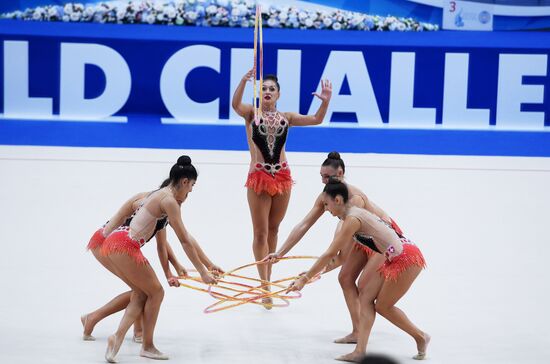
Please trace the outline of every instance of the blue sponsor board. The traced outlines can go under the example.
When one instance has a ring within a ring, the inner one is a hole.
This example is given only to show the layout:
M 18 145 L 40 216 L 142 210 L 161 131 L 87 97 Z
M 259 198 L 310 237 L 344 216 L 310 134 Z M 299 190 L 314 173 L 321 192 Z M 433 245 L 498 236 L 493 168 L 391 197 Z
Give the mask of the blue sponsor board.
M 550 112 L 548 62 L 550 39 L 543 33 L 439 32 L 427 33 L 303 31 L 265 29 L 265 72 L 278 74 L 282 88 L 279 110 L 314 114 L 319 104 L 311 93 L 320 89 L 320 79 L 329 78 L 333 84 L 333 97 L 325 122 L 319 127 L 298 127 L 291 130 L 288 145 L 290 151 L 324 151 L 437 154 L 550 156 Z M 252 65 L 252 29 L 104 25 L 0 21 L 1 49 L 0 143 L 11 145 L 44 145 L 216 149 L 242 150 L 247 148 L 242 120 L 230 108 L 231 95 L 242 76 Z M 244 98 L 252 100 L 250 85 Z

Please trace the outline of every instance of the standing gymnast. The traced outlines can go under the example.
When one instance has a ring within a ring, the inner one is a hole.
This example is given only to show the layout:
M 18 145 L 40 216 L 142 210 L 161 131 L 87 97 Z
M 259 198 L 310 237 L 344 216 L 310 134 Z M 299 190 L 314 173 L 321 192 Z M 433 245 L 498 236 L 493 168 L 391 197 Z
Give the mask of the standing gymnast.
M 381 280 L 376 271 L 384 262 L 384 258 L 368 248 L 364 250 L 360 249 L 365 254 L 358 254 L 352 251 L 355 244 L 346 244 L 336 257 L 327 267 L 325 273 L 341 265 L 342 267 L 338 276 L 339 282 L 343 292 L 352 323 L 352 332 L 344 337 L 334 340 L 335 343 L 350 344 L 356 344 L 359 331 L 359 311 L 360 303 L 358 286 L 365 285 L 368 279 Z M 399 236 L 403 236 L 402 231 L 390 216 L 370 199 L 358 188 L 344 181 L 345 171 L 345 164 L 338 152 L 330 152 L 322 165 L 320 171 L 322 183 L 326 185 L 331 178 L 346 184 L 349 192 L 349 205 L 365 209 L 374 214 L 393 228 Z M 293 229 L 283 245 L 278 251 L 265 257 L 262 261 L 274 263 L 279 259 L 283 257 L 296 245 L 323 214 L 325 210 L 323 198 L 325 194 L 321 193 L 317 198 L 311 210 Z M 343 222 L 339 222 L 335 236 L 341 228 Z M 376 297 L 370 297 L 373 301 Z M 363 300 L 368 299 L 363 296 Z
M 196 248 L 197 244 L 195 239 L 186 231 L 181 218 L 181 205 L 192 190 L 197 178 L 197 172 L 189 157 L 183 155 L 170 170 L 169 182 L 167 186 L 151 193 L 138 210 L 128 226 L 122 226 L 114 230 L 105 240 L 100 253 L 108 258 L 119 276 L 132 287 L 131 298 L 117 331 L 109 337 L 105 358 L 109 362 L 114 362 L 127 331 L 143 311 L 143 342 L 140 355 L 148 358 L 166 360 L 168 356 L 159 351 L 154 345 L 153 340 L 154 330 L 164 293 L 163 289 L 151 266 L 141 252 L 140 248 L 155 235 L 158 229 L 165 226 L 166 219 L 174 230 L 185 252 L 205 283 L 210 284 L 216 284 L 216 279 L 209 273 L 207 268 L 201 260 Z
M 309 279 L 317 274 L 353 239 L 362 248 L 367 248 L 374 251 L 385 258 L 385 262 L 378 270 L 383 279 L 381 283 L 376 280 L 368 280 L 365 285 L 359 287 L 360 296 L 360 304 L 359 335 L 356 347 L 352 353 L 339 357 L 338 360 L 353 362 L 360 362 L 364 356 L 376 312 L 383 316 L 395 325 L 412 336 L 416 342 L 418 353 L 413 359 L 424 359 L 431 336 L 416 327 L 400 309 L 394 306 L 408 290 L 425 265 L 425 261 L 418 247 L 405 238 L 400 238 L 397 233 L 378 217 L 364 209 L 352 206 L 349 200 L 349 191 L 346 185 L 340 182 L 331 180 L 324 188 L 323 200 L 325 207 L 330 213 L 343 221 L 342 227 L 337 233 L 328 249 L 314 264 L 309 271 L 297 279 L 289 286 L 288 291 L 298 291 L 302 289 Z M 376 296 L 376 303 L 369 297 Z M 365 300 L 361 299 L 363 295 L 369 298 Z
M 251 158 L 248 177 L 246 182 L 247 196 L 253 227 L 253 252 L 257 262 L 276 250 L 278 230 L 287 209 L 291 193 L 292 181 L 289 165 L 286 159 L 285 146 L 289 126 L 298 126 L 317 125 L 323 122 L 330 100 L 332 89 L 329 81 L 321 81 L 322 90 L 320 94 L 312 93 L 321 100 L 321 104 L 315 115 L 303 115 L 293 112 L 281 112 L 277 110 L 276 103 L 280 96 L 280 87 L 277 77 L 273 75 L 266 75 L 261 86 L 263 95 L 258 117 L 254 120 L 254 105 L 242 103 L 242 98 L 247 81 L 251 80 L 254 76 L 254 70 L 250 70 L 242 79 L 236 89 L 232 101 L 232 107 L 245 120 L 247 137 Z M 261 279 L 269 282 L 271 275 L 271 264 L 258 265 L 258 271 Z M 263 302 L 266 309 L 271 309 L 272 298 L 264 298 Z

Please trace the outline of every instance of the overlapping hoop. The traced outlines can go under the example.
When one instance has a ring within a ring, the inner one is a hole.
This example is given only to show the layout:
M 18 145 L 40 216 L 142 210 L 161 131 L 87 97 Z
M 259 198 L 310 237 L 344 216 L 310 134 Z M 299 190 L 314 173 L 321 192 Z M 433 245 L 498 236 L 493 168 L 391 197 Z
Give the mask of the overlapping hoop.
M 246 268 L 260 264 L 267 264 L 262 262 L 254 262 L 233 269 L 218 276 L 218 285 L 208 285 L 208 288 L 198 287 L 191 284 L 182 282 L 182 280 L 186 280 L 201 284 L 204 284 L 200 277 L 194 276 L 179 277 L 180 282 L 180 286 L 207 293 L 218 301 L 205 308 L 203 313 L 213 313 L 240 306 L 249 303 L 260 305 L 266 305 L 260 300 L 268 298 L 276 299 L 281 301 L 281 303 L 272 303 L 268 306 L 275 307 L 286 307 L 290 304 L 289 300 L 300 298 L 301 292 L 294 292 L 290 294 L 284 294 L 288 287 L 281 283 L 292 281 L 299 276 L 294 276 L 280 279 L 270 282 L 257 278 L 249 277 L 235 273 Z M 280 258 L 279 260 L 308 259 L 317 259 L 317 257 L 311 256 L 292 256 Z M 230 277 L 253 282 L 258 283 L 256 286 L 239 282 L 230 281 L 225 278 Z M 308 284 L 313 282 L 319 279 L 321 275 L 317 275 L 308 282 Z M 234 292 L 234 295 L 226 294 L 219 291 L 224 290 Z M 274 291 L 269 290 L 273 286 L 279 288 Z
M 262 110 L 263 92 L 263 31 L 262 33 L 263 23 L 261 10 L 261 6 L 259 4 L 256 6 L 254 36 L 254 45 L 253 56 L 254 60 L 253 71 L 253 98 L 254 122 L 259 125 L 261 110 Z M 257 76 L 258 72 L 260 77 L 259 84 L 259 91 L 257 85 Z M 258 57 L 259 59 L 259 68 L 258 65 Z M 259 92 L 259 98 L 258 95 L 258 90 Z

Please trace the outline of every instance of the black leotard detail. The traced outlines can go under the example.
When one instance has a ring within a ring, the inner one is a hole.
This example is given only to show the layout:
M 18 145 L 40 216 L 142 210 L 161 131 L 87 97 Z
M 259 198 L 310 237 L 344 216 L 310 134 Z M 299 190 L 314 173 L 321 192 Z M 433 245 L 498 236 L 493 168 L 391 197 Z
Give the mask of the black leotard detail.
M 359 234 L 354 234 L 354 239 L 361 244 L 365 246 L 378 253 L 381 253 L 375 244 L 372 236 L 361 235 Z

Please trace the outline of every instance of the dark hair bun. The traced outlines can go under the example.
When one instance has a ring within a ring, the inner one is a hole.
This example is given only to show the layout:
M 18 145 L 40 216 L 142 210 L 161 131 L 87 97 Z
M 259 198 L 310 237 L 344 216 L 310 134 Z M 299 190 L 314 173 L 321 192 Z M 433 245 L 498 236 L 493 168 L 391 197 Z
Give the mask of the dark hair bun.
M 327 157 L 328 159 L 341 160 L 340 154 L 338 152 L 334 151 L 332 152 L 330 152 Z
M 179 157 L 176 164 L 179 165 L 184 166 L 191 165 L 191 159 L 189 156 L 185 155 Z
M 276 81 L 274 82 L 278 82 L 278 77 L 274 74 L 269 74 L 264 76 L 264 80 L 268 80 L 270 79 Z

